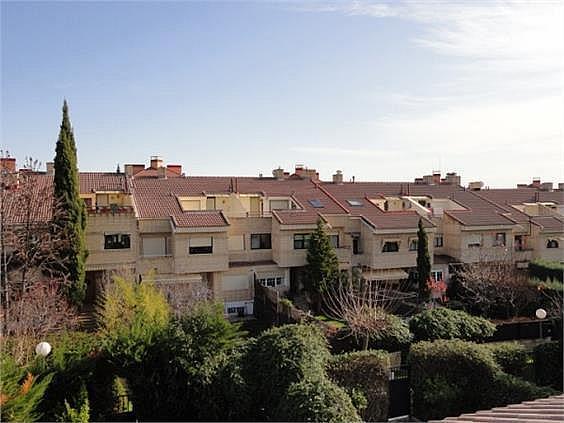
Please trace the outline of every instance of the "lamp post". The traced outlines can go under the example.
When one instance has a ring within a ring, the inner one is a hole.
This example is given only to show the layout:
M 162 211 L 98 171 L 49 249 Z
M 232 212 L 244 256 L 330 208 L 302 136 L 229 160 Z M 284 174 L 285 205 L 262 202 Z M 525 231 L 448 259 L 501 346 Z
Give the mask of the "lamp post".
M 547 315 L 547 312 L 542 308 L 540 308 L 536 310 L 535 315 L 539 320 L 539 331 L 540 339 L 542 339 L 543 338 L 542 333 L 542 323 L 543 319 L 545 319 Z
M 50 353 L 52 348 L 50 344 L 47 342 L 42 342 L 38 343 L 35 349 L 37 355 L 44 357 L 45 357 Z

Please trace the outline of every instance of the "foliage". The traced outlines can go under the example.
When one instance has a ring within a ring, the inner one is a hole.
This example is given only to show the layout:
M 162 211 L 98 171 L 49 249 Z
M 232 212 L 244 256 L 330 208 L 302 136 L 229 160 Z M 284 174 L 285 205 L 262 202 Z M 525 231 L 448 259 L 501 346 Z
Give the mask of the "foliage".
M 563 347 L 562 340 L 539 345 L 533 350 L 534 358 L 535 380 L 538 385 L 545 386 L 550 386 L 559 391 L 563 391 L 562 373 L 563 375 Z
M 422 420 L 437 419 L 497 406 L 507 405 L 507 401 L 514 403 L 550 395 L 551 391 L 538 387 L 518 378 L 504 373 L 494 359 L 492 352 L 486 346 L 458 340 L 438 340 L 433 342 L 421 342 L 413 345 L 408 358 L 411 369 L 410 381 L 413 392 L 413 414 Z
M 357 410 L 364 421 L 386 421 L 388 412 L 388 380 L 389 358 L 387 352 L 370 350 L 336 355 L 332 356 L 328 364 L 328 372 L 329 378 L 348 393 L 354 399 L 360 393 L 364 399 L 361 410 L 357 405 Z
M 116 276 L 113 283 L 106 289 L 99 315 L 102 344 L 110 359 L 118 368 L 126 368 L 143 362 L 146 352 L 156 341 L 158 337 L 167 327 L 170 317 L 170 309 L 163 295 L 154 285 L 149 278 L 141 283 L 137 283 L 129 279 Z
M 431 274 L 431 263 L 428 248 L 428 242 L 427 235 L 424 229 L 422 219 L 419 219 L 417 237 L 418 237 L 417 252 L 417 277 L 419 300 L 422 302 L 428 301 L 430 293 L 428 284 Z
M 482 261 L 461 265 L 453 275 L 447 291 L 448 299 L 462 302 L 469 313 L 490 318 L 510 318 L 521 315 L 530 315 L 535 309 L 538 304 L 538 291 L 531 287 L 526 273 L 516 268 L 510 259 L 495 261 Z
M 3 354 L 0 358 L 0 420 L 11 422 L 36 421 L 42 418 L 41 414 L 38 407 L 43 395 L 49 384 L 51 379 L 51 375 L 46 375 L 41 378 L 28 371 L 23 366 L 18 366 L 12 357 Z
M 173 321 L 146 348 L 141 361 L 135 362 L 129 359 L 123 361 L 128 364 L 123 370 L 133 395 L 135 408 L 138 417 L 147 420 L 224 420 L 231 418 L 244 408 L 244 386 L 239 371 L 239 356 L 236 351 L 240 344 L 242 334 L 237 326 L 230 323 L 223 317 L 223 307 L 218 304 L 203 303 L 192 308 L 189 313 Z
M 114 370 L 99 349 L 100 338 L 95 334 L 80 332 L 65 332 L 48 338 L 48 342 L 52 345 L 52 353 L 44 359 L 39 357 L 34 364 L 38 371 L 49 372 L 53 375 L 52 381 L 46 391 L 40 406 L 46 420 L 53 421 L 66 412 L 66 403 L 72 408 L 79 412 L 84 406 L 84 388 L 89 398 L 88 410 L 93 419 L 105 420 L 112 414 L 115 401 L 115 395 L 113 390 Z
M 325 231 L 324 224 L 320 218 L 317 222 L 317 227 L 311 235 L 311 237 L 307 253 L 307 265 L 306 270 L 307 274 L 306 281 L 306 289 L 311 296 L 315 307 L 319 310 L 321 300 L 321 296 L 327 289 L 327 285 L 332 283 L 339 278 L 338 260 L 335 252 Z
M 495 361 L 505 373 L 515 376 L 522 377 L 524 371 L 528 366 L 531 359 L 529 353 L 525 347 L 517 342 L 506 342 L 500 343 L 484 344 L 484 347 L 488 348 L 493 355 Z
M 554 261 L 549 261 L 541 259 L 535 259 L 530 262 L 528 268 L 529 273 L 532 278 L 536 278 L 545 281 L 553 280 L 554 281 L 564 282 L 564 264 Z
M 77 305 L 81 305 L 84 299 L 86 291 L 85 274 L 85 262 L 88 254 L 86 246 L 85 232 L 86 224 L 86 214 L 84 202 L 80 197 L 77 161 L 75 140 L 68 113 L 68 107 L 66 99 L 63 106 L 63 117 L 58 140 L 56 146 L 56 153 L 54 161 L 54 194 L 56 201 L 61 201 L 61 207 L 66 213 L 55 216 L 55 224 L 58 230 L 64 238 L 71 241 L 58 250 L 58 255 L 65 258 L 65 267 L 57 269 L 69 277 L 68 295 L 70 300 Z
M 540 292 L 541 296 L 540 305 L 547 309 L 548 315 L 550 315 L 561 318 L 564 299 L 564 284 L 562 281 L 551 279 L 542 280 L 537 278 L 530 279 L 530 284 Z
M 409 330 L 408 324 L 398 316 L 388 313 L 383 313 L 381 317 L 384 323 L 379 330 L 372 333 L 369 339 L 369 347 L 373 349 L 380 349 L 392 352 L 404 350 L 408 348 L 413 338 Z
M 299 382 L 295 382 L 291 384 L 279 405 L 275 413 L 275 421 L 301 422 L 305 421 L 328 422 L 360 422 L 361 420 L 356 411 L 352 403 L 350 398 L 345 391 L 325 378 L 320 378 L 316 379 L 305 379 Z
M 287 325 L 265 331 L 257 338 L 248 343 L 248 351 L 245 358 L 242 362 L 242 371 L 249 388 L 249 393 L 252 400 L 252 410 L 259 420 L 271 419 L 273 410 L 277 408 L 290 385 L 306 378 L 316 380 L 325 377 L 325 366 L 330 356 L 325 339 L 316 327 L 304 325 Z
M 67 401 L 64 402 L 65 406 L 65 411 L 61 417 L 59 421 L 63 422 L 78 423 L 88 423 L 90 420 L 90 410 L 89 405 L 88 394 L 85 385 L 82 385 L 80 392 L 77 406 L 75 408 L 71 407 Z
M 486 319 L 480 317 L 472 316 L 463 311 L 453 310 L 444 307 L 440 307 L 424 311 L 416 315 L 410 319 L 409 324 L 410 329 L 413 334 L 416 341 L 442 339 L 459 339 L 471 341 L 482 341 L 486 338 L 493 335 L 496 329 L 495 325 Z

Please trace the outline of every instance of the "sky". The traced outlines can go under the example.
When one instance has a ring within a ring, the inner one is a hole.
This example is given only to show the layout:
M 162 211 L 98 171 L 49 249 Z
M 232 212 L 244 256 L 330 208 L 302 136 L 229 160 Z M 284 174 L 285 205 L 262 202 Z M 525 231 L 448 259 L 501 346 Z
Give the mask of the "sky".
M 564 2 L 430 1 L 410 2 L 353 1 L 349 2 L 302 1 L 208 2 L 169 1 L 151 2 L 1 2 L 1 147 L 21 163 L 30 156 L 44 163 L 53 160 L 63 101 L 66 97 L 76 138 L 80 171 L 114 171 L 118 163 L 147 163 L 150 155 L 161 155 L 167 163 L 182 164 L 186 175 L 268 175 L 278 166 L 291 170 L 298 163 L 317 169 L 326 180 L 339 168 L 348 180 L 408 181 L 435 170 L 459 172 L 464 183 L 481 180 L 489 187 L 513 187 L 539 176 L 543 181 L 564 182 Z

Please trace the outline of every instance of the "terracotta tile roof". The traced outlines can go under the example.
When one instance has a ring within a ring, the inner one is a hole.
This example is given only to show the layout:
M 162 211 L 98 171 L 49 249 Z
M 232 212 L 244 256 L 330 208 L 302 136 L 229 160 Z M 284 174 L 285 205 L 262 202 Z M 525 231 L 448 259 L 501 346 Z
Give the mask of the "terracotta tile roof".
M 501 205 L 507 204 L 514 205 L 526 203 L 543 202 L 553 202 L 557 204 L 564 204 L 564 191 L 554 191 L 550 192 L 546 191 L 540 191 L 534 188 L 517 188 L 515 189 L 488 189 L 479 191 L 480 195 L 493 201 Z
M 432 198 L 448 198 L 453 192 L 462 191 L 462 187 L 455 185 L 434 185 L 418 184 L 407 182 L 347 182 L 340 184 L 336 184 L 329 182 L 323 182 L 323 187 L 336 194 L 340 192 L 348 193 L 352 192 L 356 192 L 370 198 L 375 198 L 381 195 L 388 196 L 405 196 L 409 195 L 413 196 L 426 195 Z
M 128 184 L 128 178 L 123 174 L 100 172 L 79 172 L 80 193 L 82 194 L 91 193 L 97 191 L 118 191 L 126 193 L 129 193 L 130 182 Z
M 560 232 L 564 232 L 564 218 L 553 216 L 539 216 L 537 217 L 532 217 L 531 222 L 541 227 L 544 231 L 555 232 L 553 231 Z
M 159 178 L 159 174 L 158 170 L 154 168 L 149 167 L 139 172 L 134 175 L 134 178 L 138 179 L 145 178 Z M 166 169 L 166 177 L 169 178 L 176 178 L 181 176 L 180 174 L 176 172 L 169 169 Z
M 460 191 L 452 194 L 451 199 L 466 208 L 466 210 L 445 210 L 445 213 L 466 226 L 487 226 L 510 225 L 516 224 L 519 219 L 515 219 L 515 215 L 522 219 L 522 214 L 518 210 L 500 206 L 482 197 L 480 193 L 476 193 L 469 191 Z
M 429 421 L 429 423 L 446 422 L 478 422 L 507 423 L 511 422 L 536 423 L 554 423 L 558 421 L 564 421 L 564 394 L 551 397 L 509 405 L 505 407 L 497 407 L 490 410 L 484 410 L 473 413 L 463 414 L 457 417 L 449 417 L 442 420 Z
M 33 193 L 30 197 L 29 201 L 24 199 L 25 195 L 21 195 L 26 188 L 21 184 L 16 188 L 13 188 L 5 191 L 5 213 L 6 223 L 16 225 L 25 223 L 29 220 L 33 223 L 46 223 L 52 218 L 53 194 L 53 177 L 41 174 L 25 176 L 33 179 L 29 185 Z
M 175 227 L 215 227 L 228 226 L 228 223 L 221 211 L 192 211 L 188 212 L 184 212 L 181 214 L 172 216 Z

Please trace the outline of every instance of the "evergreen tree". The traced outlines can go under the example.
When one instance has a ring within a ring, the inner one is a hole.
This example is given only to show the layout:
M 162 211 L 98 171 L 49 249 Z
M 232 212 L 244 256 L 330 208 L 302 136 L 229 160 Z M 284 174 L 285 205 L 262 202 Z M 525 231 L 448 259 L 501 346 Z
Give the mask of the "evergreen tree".
M 421 219 L 419 219 L 417 237 L 418 235 L 417 254 L 417 277 L 419 297 L 420 301 L 423 302 L 429 300 L 430 292 L 428 285 L 428 280 L 430 279 L 431 271 L 431 266 L 428 245 L 427 235 L 424 229 L 423 224 Z
M 85 205 L 79 194 L 79 185 L 76 147 L 73 132 L 68 113 L 68 106 L 65 99 L 63 107 L 63 117 L 56 148 L 56 155 L 54 161 L 54 189 L 56 213 L 54 213 L 54 227 L 66 241 L 57 253 L 59 260 L 58 270 L 64 273 L 68 278 L 67 292 L 70 300 L 77 305 L 81 305 L 84 299 L 86 290 L 85 277 L 85 264 L 87 253 L 85 237 L 86 217 Z
M 312 233 L 307 253 L 307 268 L 306 289 L 311 296 L 315 311 L 320 312 L 322 294 L 325 292 L 328 283 L 333 283 L 339 278 L 339 269 L 338 260 L 335 252 L 325 231 L 324 225 L 321 219 L 318 219 L 316 230 Z

